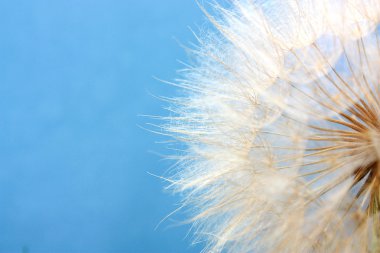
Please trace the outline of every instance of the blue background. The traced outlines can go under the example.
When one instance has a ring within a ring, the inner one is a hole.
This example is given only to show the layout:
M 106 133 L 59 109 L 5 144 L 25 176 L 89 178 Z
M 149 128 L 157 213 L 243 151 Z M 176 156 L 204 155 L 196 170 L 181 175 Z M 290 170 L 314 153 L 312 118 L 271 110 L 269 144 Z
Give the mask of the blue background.
M 190 247 L 191 237 L 186 237 L 188 226 L 169 227 L 176 222 L 167 221 L 154 230 L 160 220 L 176 208 L 177 198 L 163 192 L 164 182 L 146 173 L 163 174 L 170 164 L 149 151 L 165 153 L 164 146 L 154 143 L 162 138 L 138 127 L 150 121 L 138 114 L 165 115 L 164 104 L 150 94 L 172 96 L 176 93 L 174 88 L 154 80 L 153 75 L 165 80 L 173 80 L 182 66 L 176 59 L 187 61 L 185 53 L 175 38 L 186 45 L 195 40 L 187 26 L 195 28 L 206 21 L 194 0 L 64 0 L 1 0 L 0 5 L 0 248 L 0 252 L 58 253 L 91 252 L 168 253 L 199 252 L 199 246 Z

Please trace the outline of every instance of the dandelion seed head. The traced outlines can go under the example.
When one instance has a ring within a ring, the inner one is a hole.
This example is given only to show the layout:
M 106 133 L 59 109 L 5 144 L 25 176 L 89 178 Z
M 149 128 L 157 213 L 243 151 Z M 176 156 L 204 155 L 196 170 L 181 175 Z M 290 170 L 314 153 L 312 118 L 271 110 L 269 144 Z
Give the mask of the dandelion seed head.
M 193 50 L 193 64 L 183 71 L 183 78 L 176 81 L 184 92 L 184 96 L 174 99 L 170 109 L 172 115 L 163 128 L 185 147 L 177 162 L 176 172 L 172 177 L 172 188 L 184 195 L 183 205 L 191 210 L 194 233 L 200 241 L 206 241 L 205 252 L 379 252 L 380 246 L 380 0 L 274 0 L 268 1 L 234 0 L 226 7 L 213 5 L 214 15 L 206 13 L 216 30 L 203 32 L 198 38 L 199 45 Z

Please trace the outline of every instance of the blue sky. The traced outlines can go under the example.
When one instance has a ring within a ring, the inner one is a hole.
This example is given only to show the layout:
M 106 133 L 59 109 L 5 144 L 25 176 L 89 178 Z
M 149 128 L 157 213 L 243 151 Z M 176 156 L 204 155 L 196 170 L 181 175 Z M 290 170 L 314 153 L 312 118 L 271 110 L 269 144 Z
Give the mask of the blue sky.
M 172 81 L 181 65 L 177 60 L 186 60 L 185 53 L 176 40 L 188 45 L 195 40 L 188 28 L 204 24 L 204 19 L 194 0 L 138 0 L 68 0 L 64 1 L 44 0 L 14 0 L 0 2 L 0 204 L 0 252 L 59 253 L 125 252 L 136 253 L 176 253 L 199 252 L 199 247 L 190 247 L 190 238 L 186 236 L 187 226 L 171 226 L 177 223 L 165 222 L 155 231 L 155 227 L 162 218 L 176 207 L 177 198 L 163 192 L 164 182 L 146 173 L 162 174 L 170 164 L 151 152 L 165 153 L 164 146 L 154 143 L 162 138 L 139 128 L 150 120 L 136 115 L 144 114 L 165 115 L 162 103 L 149 94 L 173 96 L 175 92 L 174 88 L 156 81 L 153 76 Z

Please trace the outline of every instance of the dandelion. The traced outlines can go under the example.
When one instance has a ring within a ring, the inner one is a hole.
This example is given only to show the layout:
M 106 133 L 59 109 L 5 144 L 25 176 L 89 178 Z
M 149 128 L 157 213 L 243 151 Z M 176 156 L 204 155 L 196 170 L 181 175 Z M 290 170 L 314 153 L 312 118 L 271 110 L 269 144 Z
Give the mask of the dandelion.
M 175 174 L 171 178 L 171 187 L 185 196 L 181 207 L 191 209 L 196 240 L 206 241 L 205 252 L 380 252 L 380 1 L 376 0 L 272 0 L 268 1 L 236 0 L 225 6 L 213 4 L 212 15 L 204 11 L 216 29 L 204 32 L 197 37 L 199 44 L 192 52 L 194 61 L 183 72 L 184 78 L 177 80 L 176 85 L 182 88 L 184 95 L 172 100 L 171 115 L 163 128 L 181 143 L 183 151 L 177 158 Z

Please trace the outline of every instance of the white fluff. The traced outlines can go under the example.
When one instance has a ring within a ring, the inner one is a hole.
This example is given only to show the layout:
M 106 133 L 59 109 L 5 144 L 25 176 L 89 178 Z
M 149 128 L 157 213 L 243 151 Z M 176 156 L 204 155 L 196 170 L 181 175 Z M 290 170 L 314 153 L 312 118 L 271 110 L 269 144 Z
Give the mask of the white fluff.
M 214 5 L 215 16 L 208 15 L 217 32 L 203 32 L 199 39 L 199 45 L 194 51 L 194 64 L 184 71 L 184 78 L 177 81 L 185 96 L 174 99 L 170 110 L 173 114 L 163 128 L 186 147 L 178 159 L 176 173 L 171 177 L 173 190 L 184 193 L 183 204 L 193 212 L 194 231 L 199 240 L 206 240 L 205 252 L 375 252 L 380 249 L 380 207 L 375 206 L 380 197 L 380 167 L 376 167 L 379 159 L 380 107 L 380 57 L 379 42 L 380 0 L 272 0 L 268 1 L 236 0 L 226 7 Z

